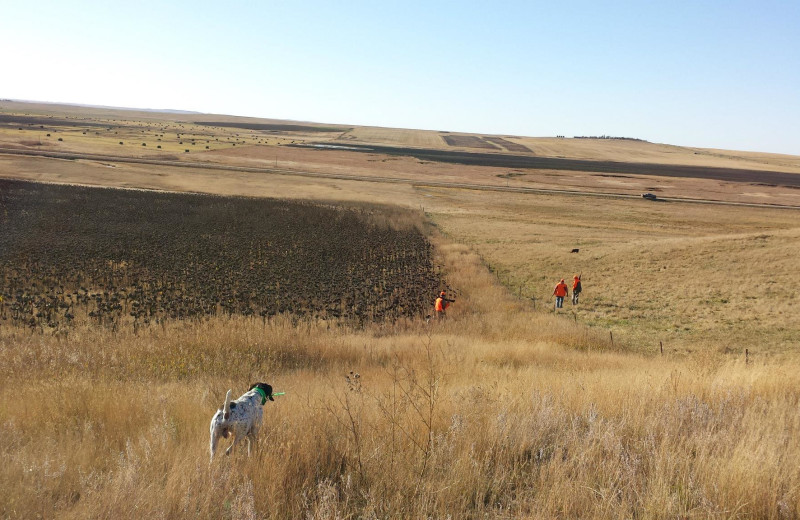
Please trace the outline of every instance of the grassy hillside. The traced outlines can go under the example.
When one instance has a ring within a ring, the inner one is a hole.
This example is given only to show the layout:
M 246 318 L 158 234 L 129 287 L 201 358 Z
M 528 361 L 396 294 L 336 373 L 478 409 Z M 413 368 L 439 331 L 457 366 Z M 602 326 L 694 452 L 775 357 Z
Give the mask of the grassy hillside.
M 154 154 L 160 144 L 164 153 L 201 153 L 206 151 L 246 146 L 273 147 L 294 142 L 325 142 L 344 145 L 353 143 L 452 150 L 479 151 L 491 150 L 495 153 L 529 154 L 544 157 L 605 161 L 685 165 L 763 170 L 800 173 L 800 157 L 776 154 L 693 148 L 635 140 L 557 138 L 553 137 L 491 136 L 440 131 L 357 126 L 345 124 L 328 124 L 221 115 L 127 110 L 1 101 L 0 116 L 18 116 L 22 124 L 0 124 L 0 146 L 36 142 L 63 150 L 88 150 L 86 140 L 110 153 L 129 155 Z M 51 131 L 51 140 L 46 137 L 47 121 L 32 120 L 41 117 L 52 119 L 51 124 L 60 121 L 58 137 Z M 457 145 L 460 141 L 479 143 L 479 148 Z M 442 136 L 454 136 L 451 146 Z M 225 126 L 208 126 L 214 120 Z M 282 125 L 290 130 L 281 130 Z
M 439 227 L 453 239 L 472 246 L 512 292 L 529 299 L 536 298 L 540 309 L 552 307 L 552 290 L 557 280 L 582 274 L 584 292 L 579 306 L 567 305 L 562 314 L 608 330 L 634 350 L 653 352 L 661 347 L 679 351 L 709 349 L 742 352 L 747 348 L 761 352 L 796 350 L 800 340 L 798 305 L 800 301 L 793 265 L 800 252 L 800 229 L 795 211 L 738 208 L 638 201 L 599 203 L 591 198 L 537 197 L 459 193 L 456 198 L 443 190 L 439 195 L 455 208 L 432 215 Z
M 750 361 L 709 351 L 684 358 L 639 355 L 617 350 L 601 335 L 569 319 L 530 311 L 508 296 L 465 247 L 439 242 L 438 253 L 462 292 L 446 324 L 417 322 L 357 330 L 281 320 L 218 319 L 199 325 L 171 324 L 139 334 L 80 329 L 63 339 L 0 330 L 0 352 L 5 360 L 0 387 L 0 423 L 4 437 L 0 490 L 3 517 L 89 517 L 258 518 L 375 516 L 494 518 L 523 517 L 792 517 L 800 514 L 797 436 L 800 370 L 795 358 Z M 265 424 L 256 453 L 249 458 L 243 451 L 208 464 L 208 421 L 230 387 L 238 394 L 261 378 L 287 393 L 265 407 Z

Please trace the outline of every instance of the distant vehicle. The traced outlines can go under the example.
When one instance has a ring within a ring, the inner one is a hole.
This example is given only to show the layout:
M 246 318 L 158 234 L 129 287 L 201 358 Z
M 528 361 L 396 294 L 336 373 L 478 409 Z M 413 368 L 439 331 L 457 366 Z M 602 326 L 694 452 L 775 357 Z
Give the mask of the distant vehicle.
M 651 200 L 656 200 L 657 198 L 657 196 L 655 194 L 651 193 L 643 193 L 641 196 L 646 199 Z

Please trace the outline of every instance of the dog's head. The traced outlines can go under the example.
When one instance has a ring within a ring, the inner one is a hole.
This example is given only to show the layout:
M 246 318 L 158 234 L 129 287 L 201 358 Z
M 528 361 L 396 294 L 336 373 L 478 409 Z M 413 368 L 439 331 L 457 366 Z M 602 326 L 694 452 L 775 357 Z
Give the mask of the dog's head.
M 261 394 L 262 398 L 262 405 L 264 405 L 267 399 L 274 401 L 273 395 L 273 390 L 270 384 L 263 383 L 254 383 L 249 389 L 249 391 L 255 389 Z

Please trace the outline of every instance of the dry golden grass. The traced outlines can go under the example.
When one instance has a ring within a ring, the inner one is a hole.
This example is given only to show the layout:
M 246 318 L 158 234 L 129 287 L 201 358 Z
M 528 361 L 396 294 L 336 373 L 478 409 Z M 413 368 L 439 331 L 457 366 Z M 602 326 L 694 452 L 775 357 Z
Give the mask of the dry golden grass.
M 424 148 L 438 148 L 447 147 L 441 136 L 440 132 L 424 130 L 398 129 L 379 127 L 355 127 L 340 138 L 340 140 L 371 144 L 379 144 L 391 146 L 404 146 Z
M 637 355 L 612 349 L 605 337 L 571 320 L 532 311 L 505 292 L 466 247 L 438 243 L 452 282 L 463 289 L 447 322 L 431 324 L 409 322 L 358 330 L 280 319 L 264 324 L 259 320 L 235 319 L 170 325 L 138 335 L 80 328 L 62 339 L 1 330 L 0 427 L 3 438 L 0 501 L 3 517 L 111 518 L 128 517 L 211 518 L 479 517 L 728 518 L 792 518 L 800 514 L 800 446 L 793 440 L 800 432 L 800 367 L 795 356 L 745 363 L 741 358 L 710 352 L 679 358 Z M 267 405 L 258 449 L 249 459 L 244 452 L 208 463 L 208 421 L 229 387 L 240 393 L 254 380 L 267 380 L 286 395 Z
M 273 145 L 280 141 L 274 137 L 266 137 L 257 133 L 244 130 L 234 132 L 187 124 L 179 126 L 175 123 L 160 122 L 94 120 L 93 123 L 103 123 L 109 126 L 100 127 L 82 126 L 78 120 L 74 126 L 64 126 L 40 128 L 38 124 L 32 127 L 26 126 L 0 127 L 0 146 L 23 147 L 27 149 L 44 151 L 101 154 L 130 157 L 160 158 L 173 160 L 214 150 L 224 150 L 241 146 L 258 144 Z M 164 125 L 170 126 L 168 130 L 163 129 Z
M 635 350 L 652 351 L 659 349 L 661 341 L 670 350 L 716 349 L 743 353 L 746 348 L 764 353 L 796 348 L 800 341 L 800 292 L 795 281 L 796 259 L 800 253 L 800 227 L 794 211 L 628 201 L 598 202 L 591 198 L 535 197 L 459 193 L 457 198 L 441 190 L 441 207 L 457 207 L 432 214 L 439 227 L 456 241 L 472 245 L 511 290 L 526 297 L 534 297 L 552 308 L 552 291 L 556 281 L 582 273 L 584 290 L 580 305 L 574 308 L 568 303 L 563 312 L 582 321 L 612 330 L 615 336 Z M 580 248 L 578 255 L 569 252 L 574 248 Z

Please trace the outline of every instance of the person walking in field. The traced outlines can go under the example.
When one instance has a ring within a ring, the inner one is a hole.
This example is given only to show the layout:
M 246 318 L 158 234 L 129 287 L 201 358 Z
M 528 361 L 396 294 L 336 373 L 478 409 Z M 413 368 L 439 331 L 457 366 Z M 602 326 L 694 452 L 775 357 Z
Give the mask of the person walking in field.
M 559 283 L 555 287 L 553 295 L 555 295 L 556 299 L 556 308 L 563 308 L 563 303 L 564 297 L 568 295 L 568 287 L 564 279 L 561 279 Z
M 455 301 L 446 298 L 446 291 L 441 291 L 440 295 L 435 301 L 435 315 L 437 319 L 443 319 L 446 315 L 446 311 L 450 304 Z
M 575 275 L 573 280 L 572 291 L 572 302 L 574 306 L 578 304 L 579 295 L 582 291 L 581 280 L 581 275 Z

